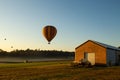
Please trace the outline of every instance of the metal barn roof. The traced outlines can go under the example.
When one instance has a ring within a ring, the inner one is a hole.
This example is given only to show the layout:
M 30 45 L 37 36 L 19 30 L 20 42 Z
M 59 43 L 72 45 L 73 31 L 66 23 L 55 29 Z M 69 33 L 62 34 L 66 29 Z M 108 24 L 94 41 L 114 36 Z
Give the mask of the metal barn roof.
M 98 44 L 107 48 L 118 50 L 120 50 L 120 49 L 114 46 L 113 46 L 106 44 L 96 41 L 92 40 L 90 40 Z

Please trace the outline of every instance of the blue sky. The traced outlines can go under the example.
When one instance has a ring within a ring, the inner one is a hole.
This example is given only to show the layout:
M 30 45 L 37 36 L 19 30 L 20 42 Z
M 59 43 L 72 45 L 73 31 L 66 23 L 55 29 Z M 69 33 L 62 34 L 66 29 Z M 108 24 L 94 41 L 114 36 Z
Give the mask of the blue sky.
M 117 47 L 120 46 L 120 0 L 0 0 L 0 49 L 7 50 L 5 51 L 10 51 L 16 49 L 25 49 L 29 48 L 31 49 L 52 50 L 75 51 L 75 47 L 76 47 L 84 42 L 89 39 L 94 40 L 112 45 Z M 56 36 L 52 41 L 50 45 L 48 45 L 46 40 L 45 39 L 42 34 L 42 28 L 47 25 L 52 25 L 56 27 L 57 29 L 57 34 Z M 4 40 L 5 37 L 8 40 Z M 10 47 L 13 46 L 13 48 Z

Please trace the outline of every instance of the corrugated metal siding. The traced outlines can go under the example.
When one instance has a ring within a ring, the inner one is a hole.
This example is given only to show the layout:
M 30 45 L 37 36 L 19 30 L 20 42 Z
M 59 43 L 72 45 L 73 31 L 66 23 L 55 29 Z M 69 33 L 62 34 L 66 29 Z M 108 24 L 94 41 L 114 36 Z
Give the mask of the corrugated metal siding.
M 111 65 L 109 64 L 115 65 L 116 63 L 116 51 L 111 49 L 107 49 L 107 59 L 106 57 L 107 61 L 107 65 Z
M 120 51 L 116 51 L 117 55 L 116 53 L 116 64 L 119 65 L 120 65 Z

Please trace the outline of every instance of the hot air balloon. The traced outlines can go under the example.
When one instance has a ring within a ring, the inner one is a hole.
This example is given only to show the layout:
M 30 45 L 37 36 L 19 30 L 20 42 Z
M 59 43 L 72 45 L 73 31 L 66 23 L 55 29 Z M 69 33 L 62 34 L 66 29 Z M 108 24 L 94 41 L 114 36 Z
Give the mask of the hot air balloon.
M 10 47 L 13 48 L 13 46 Z
M 57 30 L 54 26 L 48 25 L 44 27 L 42 31 L 44 37 L 45 37 L 48 42 L 49 45 L 51 41 L 56 35 L 57 31 Z

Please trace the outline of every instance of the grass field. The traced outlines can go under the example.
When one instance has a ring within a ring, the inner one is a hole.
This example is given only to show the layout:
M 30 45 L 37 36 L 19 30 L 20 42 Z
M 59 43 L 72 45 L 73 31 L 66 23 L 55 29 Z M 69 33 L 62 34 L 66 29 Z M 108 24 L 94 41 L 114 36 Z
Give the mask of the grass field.
M 71 61 L 52 61 L 50 62 L 45 62 L 23 63 L 0 63 L 0 80 L 120 80 L 120 66 L 106 67 L 101 67 L 85 68 L 74 68 L 70 66 Z

